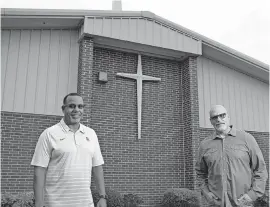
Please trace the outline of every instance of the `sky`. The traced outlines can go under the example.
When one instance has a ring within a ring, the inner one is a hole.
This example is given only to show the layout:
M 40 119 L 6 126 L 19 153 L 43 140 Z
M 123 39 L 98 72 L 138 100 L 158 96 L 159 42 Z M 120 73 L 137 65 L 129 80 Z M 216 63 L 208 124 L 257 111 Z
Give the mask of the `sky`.
M 270 65 L 270 0 L 184 0 L 127 0 L 122 0 L 122 10 L 129 11 L 150 11 L 157 15 L 209 38 L 269 65 Z M 1 0 L 1 8 L 33 8 L 56 9 L 72 9 L 95 10 L 112 10 L 112 0 Z

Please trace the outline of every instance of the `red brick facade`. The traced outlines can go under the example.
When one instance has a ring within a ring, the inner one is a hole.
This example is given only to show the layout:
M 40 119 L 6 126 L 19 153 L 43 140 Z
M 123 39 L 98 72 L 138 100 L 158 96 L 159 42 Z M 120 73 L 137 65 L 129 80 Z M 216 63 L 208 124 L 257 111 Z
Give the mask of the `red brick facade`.
M 195 156 L 200 140 L 210 131 L 199 128 L 199 114 L 196 58 L 191 57 L 181 62 L 146 56 L 142 56 L 142 74 L 161 78 L 160 82 L 143 81 L 142 108 L 142 138 L 137 140 L 137 104 L 136 81 L 116 76 L 116 73 L 137 73 L 137 54 L 127 53 L 108 49 L 96 48 L 91 38 L 85 37 L 80 43 L 80 50 L 78 76 L 78 91 L 82 96 L 86 105 L 85 115 L 82 122 L 95 130 L 98 136 L 105 162 L 104 169 L 106 186 L 124 193 L 136 193 L 143 197 L 146 206 L 156 206 L 161 200 L 164 192 L 169 188 L 185 187 L 196 190 L 196 182 L 194 168 Z M 38 137 L 44 129 L 58 122 L 62 117 L 30 114 L 22 114 L 6 112 L 2 112 L 2 158 L 2 192 L 18 192 L 32 189 L 33 170 L 30 165 L 31 159 Z M 264 154 L 268 156 L 269 144 L 268 133 L 262 133 L 264 139 L 259 142 Z M 98 75 L 100 71 L 108 73 L 108 83 L 98 82 Z
M 199 138 L 198 105 L 196 78 L 196 58 L 187 59 L 183 62 L 174 61 L 152 57 L 142 56 L 142 68 L 143 74 L 161 78 L 160 82 L 145 81 L 143 85 L 142 104 L 142 140 L 137 140 L 137 104 L 136 81 L 116 76 L 116 73 L 137 73 L 137 54 L 119 52 L 119 51 L 97 48 L 92 52 L 93 43 L 91 38 L 85 38 L 81 43 L 79 56 L 88 58 L 80 58 L 79 69 L 79 80 L 90 74 L 91 78 L 85 78 L 78 87 L 80 93 L 84 98 L 85 103 L 92 109 L 82 122 L 95 129 L 98 135 L 105 161 L 104 169 L 106 185 L 123 193 L 137 193 L 143 197 L 147 206 L 152 206 L 160 202 L 163 194 L 170 187 L 192 187 L 195 181 L 194 172 L 188 172 L 195 167 L 189 161 L 192 156 L 192 152 L 196 147 L 188 147 L 184 145 L 193 144 L 192 137 Z M 98 75 L 100 71 L 108 73 L 108 83 L 98 82 Z M 190 117 L 190 111 L 195 110 L 194 116 Z M 185 158 L 189 152 L 189 159 Z M 186 87 L 180 87 L 184 83 Z
M 7 112 L 1 112 L 1 127 L 2 131 L 1 148 L 1 192 L 19 192 L 28 191 L 33 189 L 33 169 L 30 165 L 33 153 L 39 136 L 43 130 L 51 126 L 60 121 L 61 117 L 57 116 L 50 116 L 34 114 L 23 114 Z
M 198 96 L 197 73 L 197 63 L 196 58 L 190 58 L 186 60 L 181 64 L 181 70 L 183 75 L 182 77 L 182 81 L 181 85 L 183 89 L 182 99 L 183 101 L 182 105 L 183 109 L 183 118 L 182 120 L 184 125 L 183 132 L 185 160 L 185 168 L 184 166 L 185 174 L 184 172 L 185 178 L 185 187 L 192 189 L 197 189 L 196 178 L 195 166 L 196 160 L 196 152 L 199 146 L 199 109 Z

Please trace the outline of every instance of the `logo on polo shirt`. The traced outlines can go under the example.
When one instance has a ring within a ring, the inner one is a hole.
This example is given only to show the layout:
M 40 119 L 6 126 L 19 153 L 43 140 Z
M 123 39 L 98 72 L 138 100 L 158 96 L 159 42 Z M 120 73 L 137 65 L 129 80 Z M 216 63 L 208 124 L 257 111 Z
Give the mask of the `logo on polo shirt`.
M 62 141 L 66 138 L 61 138 L 60 141 Z
M 86 139 L 87 141 L 91 141 L 90 140 L 87 136 Z

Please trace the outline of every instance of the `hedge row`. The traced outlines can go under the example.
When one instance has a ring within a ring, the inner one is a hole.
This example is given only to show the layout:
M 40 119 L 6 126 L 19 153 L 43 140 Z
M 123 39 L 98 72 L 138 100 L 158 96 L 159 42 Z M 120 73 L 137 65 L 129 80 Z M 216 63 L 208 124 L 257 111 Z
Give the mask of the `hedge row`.
M 184 188 L 178 188 L 176 189 L 170 189 L 165 192 L 162 201 L 159 205 L 161 207 L 200 207 L 200 193 Z M 139 207 L 143 202 L 142 198 L 136 194 L 126 194 L 122 195 L 118 192 L 114 190 L 110 189 L 105 189 L 108 196 L 107 203 L 107 207 Z M 25 192 L 14 195 L 12 194 L 5 194 L 1 195 L 1 207 L 34 207 L 34 196 L 33 192 Z M 269 195 L 265 195 L 258 199 L 254 204 L 255 207 L 269 207 Z M 94 204 L 96 205 L 98 201 L 98 193 L 95 189 L 92 192 Z

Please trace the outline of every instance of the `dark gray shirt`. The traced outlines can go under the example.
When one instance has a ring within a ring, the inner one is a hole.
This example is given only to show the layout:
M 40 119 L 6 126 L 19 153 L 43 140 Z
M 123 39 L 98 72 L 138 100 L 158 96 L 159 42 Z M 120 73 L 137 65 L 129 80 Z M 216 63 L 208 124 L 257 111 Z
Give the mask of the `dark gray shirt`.
M 200 145 L 196 167 L 196 171 L 199 178 L 203 179 L 202 190 L 208 192 L 210 191 L 218 197 L 222 206 L 226 203 L 226 206 L 236 206 L 239 204 L 237 200 L 242 194 L 248 194 L 253 201 L 264 194 L 266 182 L 268 176 L 264 159 L 260 149 L 256 141 L 253 136 L 243 131 L 236 130 L 232 126 L 231 130 L 226 138 L 220 138 L 215 133 L 211 136 L 203 140 Z

